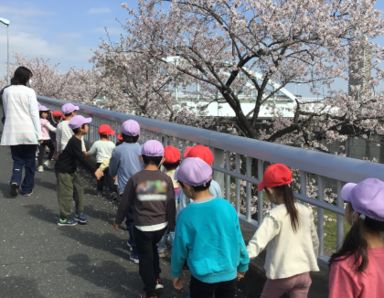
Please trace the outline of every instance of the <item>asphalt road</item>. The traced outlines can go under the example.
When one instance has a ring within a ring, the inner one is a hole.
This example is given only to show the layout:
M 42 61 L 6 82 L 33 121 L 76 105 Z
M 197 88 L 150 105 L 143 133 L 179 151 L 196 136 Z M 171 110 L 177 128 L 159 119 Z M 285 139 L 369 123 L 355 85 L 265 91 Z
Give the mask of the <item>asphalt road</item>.
M 9 195 L 9 180 L 12 164 L 9 147 L 0 146 L 0 298 L 65 298 L 69 297 L 116 298 L 122 297 L 135 298 L 141 296 L 143 284 L 138 273 L 138 266 L 128 260 L 128 252 L 126 246 L 127 232 L 123 230 L 116 232 L 111 227 L 117 208 L 114 203 L 95 195 L 95 186 L 90 178 L 84 180 L 86 196 L 85 212 L 90 216 L 88 224 L 71 227 L 60 227 L 56 225 L 58 217 L 58 206 L 56 194 L 56 179 L 53 171 L 46 171 L 42 173 L 36 173 L 34 193 L 30 198 L 19 196 L 13 199 Z M 265 279 L 261 270 L 250 270 L 243 281 L 239 283 L 238 298 L 252 298 L 259 297 Z M 161 259 L 162 277 L 165 288 L 161 296 L 163 298 L 188 297 L 187 282 L 184 291 L 175 291 L 171 284 L 169 259 Z M 325 273 L 314 277 L 309 297 L 318 298 L 327 297 L 326 291 L 327 278 Z M 256 267 L 261 268 L 263 259 L 259 259 Z
M 126 231 L 115 232 L 111 226 L 116 210 L 116 205 L 103 198 L 95 196 L 93 187 L 86 187 L 86 204 L 85 211 L 90 217 L 88 225 L 78 225 L 74 227 L 58 227 L 56 223 L 58 218 L 58 204 L 55 190 L 56 184 L 55 176 L 53 171 L 46 171 L 42 173 L 36 173 L 35 186 L 33 194 L 30 198 L 19 196 L 15 198 L 9 198 L 9 182 L 11 163 L 9 147 L 0 146 L 0 239 L 0 298 L 27 297 L 33 298 L 54 297 L 90 297 L 94 298 L 109 297 L 138 297 L 142 290 L 142 283 L 138 273 L 138 266 L 128 260 L 128 253 L 125 243 L 128 237 Z M 172 290 L 169 272 L 169 263 L 166 259 L 162 261 L 163 272 L 162 276 L 165 287 L 162 297 L 185 297 L 185 293 Z

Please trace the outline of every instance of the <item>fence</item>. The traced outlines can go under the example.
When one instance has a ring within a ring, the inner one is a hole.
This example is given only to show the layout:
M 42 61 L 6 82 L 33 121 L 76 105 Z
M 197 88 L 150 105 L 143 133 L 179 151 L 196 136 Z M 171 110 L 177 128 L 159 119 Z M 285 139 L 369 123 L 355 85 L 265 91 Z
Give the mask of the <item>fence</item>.
M 141 141 L 152 138 L 160 140 L 165 144 L 172 144 L 182 149 L 189 145 L 197 143 L 208 145 L 215 153 L 215 176 L 224 191 L 225 197 L 230 199 L 236 208 L 241 220 L 256 227 L 263 217 L 263 211 L 268 205 L 263 199 L 263 194 L 254 190 L 253 185 L 257 184 L 262 176 L 265 166 L 270 163 L 283 162 L 295 170 L 295 176 L 298 183 L 295 195 L 298 200 L 313 206 L 315 212 L 320 245 L 319 258 L 326 262 L 330 252 L 334 251 L 342 243 L 344 236 L 343 202 L 338 194 L 344 182 L 357 182 L 368 177 L 376 177 L 384 180 L 384 165 L 373 163 L 367 161 L 349 158 L 298 148 L 241 137 L 183 125 L 105 110 L 90 106 L 79 104 L 81 114 L 92 116 L 93 120 L 88 138 L 91 143 L 98 138 L 97 128 L 100 123 L 108 123 L 118 131 L 122 122 L 127 119 L 135 119 L 140 123 L 142 132 L 140 137 Z M 57 110 L 65 101 L 43 97 L 38 97 L 39 102 Z

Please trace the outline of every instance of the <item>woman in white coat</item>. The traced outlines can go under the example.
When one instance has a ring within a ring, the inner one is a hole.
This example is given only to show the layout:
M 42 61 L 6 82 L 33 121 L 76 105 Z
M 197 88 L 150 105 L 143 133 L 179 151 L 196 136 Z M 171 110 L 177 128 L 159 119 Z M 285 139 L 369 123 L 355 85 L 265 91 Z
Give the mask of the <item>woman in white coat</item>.
M 1 141 L 1 145 L 10 146 L 13 162 L 13 168 L 10 183 L 10 195 L 14 197 L 19 193 L 25 196 L 31 196 L 34 187 L 35 163 L 35 157 L 38 144 L 41 137 L 41 130 L 37 98 L 34 90 L 28 86 L 33 73 L 27 67 L 19 66 L 16 70 L 10 86 L 4 89 L 2 97 L 4 107 L 5 121 Z M 23 168 L 25 172 L 23 180 Z

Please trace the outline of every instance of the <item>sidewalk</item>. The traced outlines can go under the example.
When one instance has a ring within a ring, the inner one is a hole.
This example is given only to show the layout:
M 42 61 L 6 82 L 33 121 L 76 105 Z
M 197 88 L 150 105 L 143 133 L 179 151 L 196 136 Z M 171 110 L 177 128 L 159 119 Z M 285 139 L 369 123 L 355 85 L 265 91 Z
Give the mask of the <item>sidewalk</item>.
M 116 211 L 114 204 L 92 195 L 94 189 L 86 189 L 86 212 L 90 217 L 89 224 L 72 227 L 60 227 L 56 225 L 58 213 L 58 206 L 55 190 L 56 184 L 54 172 L 36 173 L 36 185 L 32 197 L 28 198 L 20 196 L 11 199 L 8 194 L 9 188 L 8 184 L 11 166 L 10 151 L 8 147 L 0 146 L 1 169 L 0 174 L 0 230 L 1 236 L 0 257 L 0 297 L 9 298 L 29 297 L 34 298 L 53 298 L 86 297 L 99 298 L 138 297 L 142 292 L 142 282 L 138 273 L 138 266 L 129 261 L 125 243 L 128 237 L 126 231 L 113 232 L 111 225 Z M 181 293 L 172 289 L 169 271 L 169 263 L 163 259 L 161 266 L 164 270 L 163 279 L 165 286 L 164 297 L 184 297 Z
M 36 185 L 32 197 L 28 198 L 20 196 L 10 199 L 8 182 L 12 165 L 9 148 L 0 146 L 1 169 L 0 174 L 0 230 L 1 236 L 0 257 L 0 297 L 11 298 L 19 298 L 25 296 L 33 298 L 65 298 L 69 297 L 116 298 L 122 297 L 135 298 L 142 292 L 142 282 L 138 273 L 138 266 L 129 261 L 126 247 L 127 231 L 114 232 L 111 227 L 116 211 L 116 206 L 103 198 L 95 197 L 93 187 L 86 188 L 86 213 L 90 216 L 89 224 L 72 227 L 58 227 L 56 224 L 58 216 L 58 208 L 56 194 L 56 179 L 53 171 L 46 171 L 42 173 L 36 173 Z M 253 266 L 239 286 L 238 298 L 257 298 L 265 280 L 261 269 L 263 260 L 258 260 L 257 266 Z M 186 297 L 187 289 L 182 292 L 173 289 L 169 270 L 169 260 L 161 259 L 161 266 L 163 270 L 162 277 L 165 287 L 162 297 L 167 298 Z M 326 272 L 315 275 L 309 298 L 326 298 L 327 284 Z

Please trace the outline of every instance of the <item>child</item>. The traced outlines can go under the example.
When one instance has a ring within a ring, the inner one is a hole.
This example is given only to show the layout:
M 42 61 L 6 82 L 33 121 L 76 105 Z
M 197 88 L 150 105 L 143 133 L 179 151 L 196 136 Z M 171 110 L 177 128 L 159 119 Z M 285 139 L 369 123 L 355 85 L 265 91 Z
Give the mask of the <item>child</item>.
M 78 164 L 80 163 L 93 173 L 97 170 L 86 160 L 86 158 L 82 151 L 82 137 L 88 133 L 89 129 L 89 124 L 92 120 L 92 118 L 86 118 L 80 115 L 76 115 L 69 121 L 68 125 L 72 129 L 74 134 L 68 142 L 65 148 L 60 155 L 56 163 L 55 168 L 57 179 L 57 191 L 60 213 L 60 217 L 57 224 L 60 226 L 73 226 L 78 223 L 83 224 L 87 224 L 87 217 L 84 213 L 84 195 L 82 183 L 80 180 L 77 170 Z M 75 216 L 74 220 L 70 218 L 73 198 L 75 201 Z
M 144 283 L 145 295 L 141 297 L 149 297 L 153 298 L 157 297 L 156 290 L 164 288 L 160 281 L 160 271 L 159 258 L 157 250 L 157 244 L 163 236 L 167 230 L 173 232 L 175 223 L 175 202 L 174 191 L 172 181 L 167 175 L 159 170 L 159 168 L 163 160 L 164 149 L 162 144 L 155 140 L 149 140 L 143 144 L 142 151 L 142 156 L 144 163 L 144 169 L 132 176 L 128 182 L 118 209 L 114 226 L 115 230 L 121 224 L 130 208 L 132 208 L 132 212 L 134 224 L 134 234 L 139 256 L 139 273 Z
M 141 147 L 139 143 L 137 143 L 140 133 L 140 126 L 138 122 L 134 120 L 128 120 L 122 123 L 121 131 L 123 140 L 123 143 L 115 148 L 112 153 L 109 166 L 109 174 L 113 177 L 117 176 L 118 188 L 118 193 L 120 197 L 123 194 L 128 180 L 135 174 L 143 169 L 143 166 L 141 158 Z M 127 216 L 127 228 L 129 235 L 128 246 L 131 251 L 129 259 L 137 264 L 139 260 L 134 239 L 133 226 L 133 221 L 131 216 Z
M 175 192 L 175 198 L 178 198 L 181 191 L 180 187 L 178 183 L 174 177 L 176 170 L 180 163 L 181 155 L 180 150 L 173 146 L 166 146 L 164 149 L 164 161 L 163 166 L 167 175 L 172 179 L 173 185 Z M 167 235 L 164 235 L 160 242 L 158 244 L 158 252 L 160 257 L 167 257 L 167 242 L 168 238 L 171 243 L 174 237 L 174 233 L 173 232 Z M 176 200 L 176 210 L 178 210 L 178 203 Z
M 266 197 L 276 206 L 267 213 L 259 227 L 249 243 L 247 248 L 250 258 L 256 258 L 266 247 L 266 257 L 264 267 L 266 271 L 267 279 L 260 297 L 267 298 L 281 297 L 285 293 L 289 293 L 290 297 L 307 297 L 308 292 L 311 284 L 310 271 L 320 271 L 317 264 L 318 242 L 318 238 L 314 224 L 312 210 L 308 207 L 295 201 L 292 189 L 289 187 L 292 182 L 292 172 L 285 164 L 273 164 L 266 169 L 262 180 L 258 187 L 259 191 L 265 189 Z
M 110 160 L 112 153 L 113 149 L 115 148 L 115 144 L 111 141 L 110 142 L 109 136 L 115 135 L 115 131 L 107 124 L 101 124 L 98 129 L 99 137 L 100 135 L 100 140 L 96 141 L 91 147 L 87 154 L 87 155 L 91 155 L 96 154 L 96 158 L 97 168 L 99 168 L 102 163 L 106 160 Z M 101 179 L 97 180 L 97 190 L 99 194 L 102 194 L 104 185 L 105 183 L 108 188 L 110 192 L 113 192 L 113 181 L 109 173 L 108 167 L 103 170 L 103 175 Z
M 73 132 L 71 128 L 68 126 L 69 122 L 76 114 L 79 109 L 79 107 L 71 103 L 66 103 L 61 108 L 64 115 L 64 120 L 60 122 L 57 126 L 56 135 L 56 148 L 57 154 L 61 154 L 61 153 L 65 148 L 68 142 L 71 138 L 73 136 Z M 85 145 L 83 139 L 82 140 L 82 151 L 86 153 Z
M 63 113 L 61 111 L 55 110 L 56 111 L 52 111 L 51 116 L 52 114 L 52 120 L 53 124 L 52 125 L 57 127 L 58 123 L 60 123 L 64 117 Z
M 227 200 L 215 197 L 210 193 L 209 188 L 212 177 L 212 167 L 199 158 L 186 158 L 181 164 L 176 173 L 176 178 L 179 182 L 184 193 L 194 200 L 178 214 L 171 261 L 173 284 L 176 289 L 181 289 L 183 285 L 182 276 L 183 267 L 186 261 L 191 273 L 190 298 L 203 298 L 207 297 L 233 298 L 236 294 L 236 277 L 241 278 L 248 269 L 249 259 L 240 228 L 239 220 L 235 209 Z
M 187 147 L 185 150 L 184 157 L 188 158 L 189 157 L 198 157 L 204 161 L 212 167 L 214 162 L 214 156 L 211 150 L 207 146 L 201 145 L 196 145 L 192 147 Z M 209 190 L 213 197 L 222 197 L 222 194 L 220 186 L 216 180 L 212 179 L 210 185 Z M 179 196 L 176 200 L 178 203 L 178 213 L 182 209 L 186 207 L 190 203 L 190 199 L 181 191 Z
M 368 178 L 358 183 L 348 183 L 341 189 L 341 197 L 348 203 L 345 211 L 346 218 L 352 226 L 346 237 L 344 242 L 339 251 L 332 255 L 330 262 L 329 287 L 329 297 L 332 298 L 340 297 L 347 298 L 359 297 L 364 298 L 376 298 L 383 297 L 382 283 L 384 280 L 384 208 L 384 182 L 375 178 Z
M 40 141 L 38 159 L 38 166 L 37 171 L 39 172 L 43 172 L 44 170 L 43 164 L 49 165 L 47 163 L 43 163 L 43 161 L 46 145 L 50 150 L 47 161 L 50 161 L 54 155 L 55 147 L 49 133 L 51 132 L 55 132 L 56 128 L 49 123 L 48 118 L 47 120 L 50 111 L 49 110 L 46 106 L 41 105 L 39 106 L 40 120 L 42 137 Z

